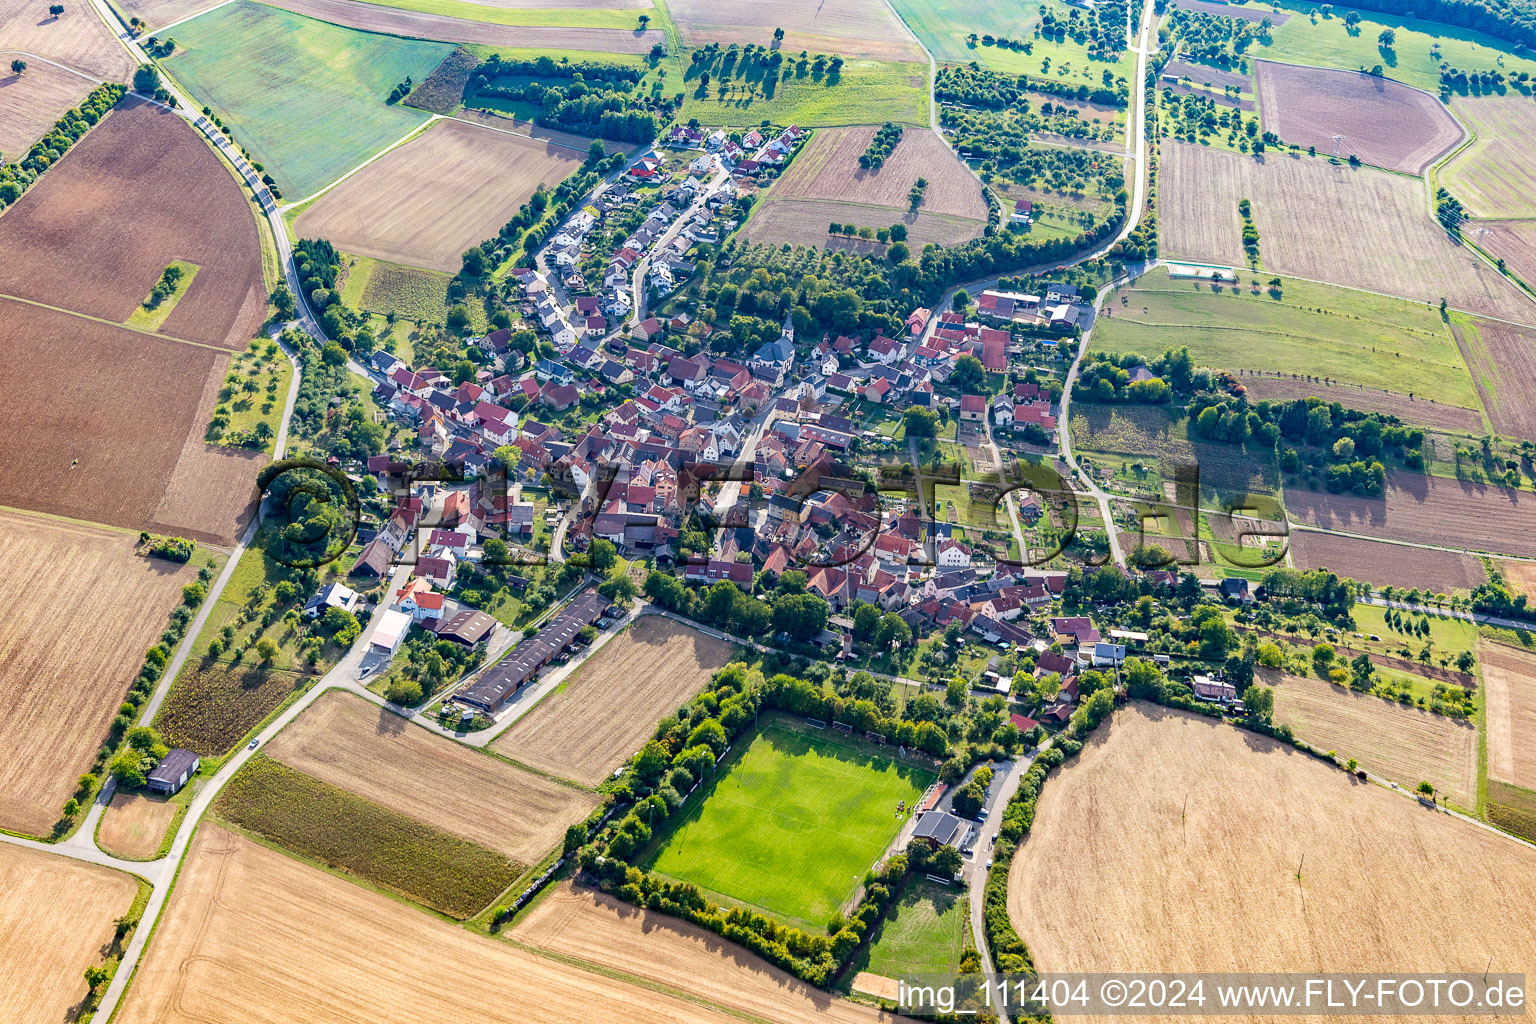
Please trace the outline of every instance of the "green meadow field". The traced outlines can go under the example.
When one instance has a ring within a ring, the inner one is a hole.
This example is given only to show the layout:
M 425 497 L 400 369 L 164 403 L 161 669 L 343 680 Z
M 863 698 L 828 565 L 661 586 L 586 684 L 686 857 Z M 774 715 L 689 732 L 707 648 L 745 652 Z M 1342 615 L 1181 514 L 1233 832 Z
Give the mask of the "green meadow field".
M 649 865 L 661 874 L 694 883 L 711 892 L 819 931 L 885 850 L 903 822 L 895 816 L 898 802 L 905 801 L 909 810 L 933 778 L 932 773 L 867 755 L 826 737 L 772 725 L 763 729 L 724 775 L 702 790 L 703 799 L 694 804 Z
M 286 200 L 297 202 L 398 140 L 429 119 L 426 112 L 384 102 L 395 85 L 408 76 L 420 83 L 455 47 L 451 44 L 403 39 L 339 27 L 245 0 L 236 1 L 175 27 L 179 49 L 162 66 L 200 102 L 212 108 L 251 155 L 275 179 Z
M 1266 290 L 1252 294 L 1245 279 L 1241 289 L 1222 288 L 1219 293 L 1190 281 L 1171 281 L 1161 267 L 1141 278 L 1129 294 L 1129 304 L 1113 303 L 1113 315 L 1098 319 L 1089 347 L 1117 354 L 1133 350 L 1151 359 L 1169 348 L 1188 345 L 1196 364 L 1224 369 L 1262 369 L 1305 374 L 1426 397 L 1473 410 L 1481 407 L 1450 332 L 1434 308 L 1354 290 L 1285 279 L 1280 300 Z M 1271 275 L 1259 274 L 1266 283 Z
M 865 971 L 889 978 L 926 974 L 952 974 L 958 972 L 963 948 L 968 902 L 964 889 L 946 887 L 920 879 L 906 889 L 845 975 L 850 978 L 857 972 Z

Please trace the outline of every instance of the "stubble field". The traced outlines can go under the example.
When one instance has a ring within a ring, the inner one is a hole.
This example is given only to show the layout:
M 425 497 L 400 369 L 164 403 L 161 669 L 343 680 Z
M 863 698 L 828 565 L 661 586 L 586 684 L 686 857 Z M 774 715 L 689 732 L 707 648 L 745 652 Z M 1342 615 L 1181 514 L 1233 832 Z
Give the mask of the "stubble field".
M 116 793 L 101 819 L 96 838 L 100 848 L 116 856 L 133 860 L 147 860 L 154 857 L 176 812 L 176 805 L 163 798 L 149 796 L 143 793 Z
M 36 834 L 47 832 L 90 764 L 143 658 L 143 653 L 165 627 L 169 612 L 180 600 L 180 587 L 196 578 L 193 568 L 135 555 L 136 534 L 0 509 L 0 562 L 8 567 L 8 581 L 14 597 L 0 623 L 0 746 L 10 753 L 0 764 L 0 827 Z
M 0 150 L 9 162 L 21 159 L 33 143 L 46 134 L 63 114 L 90 93 L 94 84 L 91 80 L 49 64 L 31 61 L 24 75 L 8 71 L 10 57 L 1 51 L 7 71 L 0 71 Z
M 785 34 L 779 46 L 787 53 L 797 53 L 801 50 L 887 60 L 914 61 L 924 58 L 914 36 L 886 5 L 865 0 L 787 0 L 768 9 L 747 0 L 673 0 L 666 6 L 687 45 L 701 46 L 709 42 L 769 45 L 775 28 L 783 27 Z
M 176 115 L 131 99 L 93 128 L 0 221 L 0 251 L 27 252 L 29 258 L 0 261 L 0 292 L 120 323 L 130 318 L 174 259 L 194 263 L 201 269 L 158 333 L 233 350 L 243 349 L 266 315 L 266 298 L 256 221 L 237 183 L 194 129 Z
M 1528 529 L 1536 496 L 1503 488 L 1403 472 L 1389 472 L 1385 497 L 1369 498 L 1288 488 L 1284 500 L 1291 520 L 1328 529 L 1417 543 L 1528 556 L 1536 555 L 1536 536 Z
M 1463 130 L 1435 97 L 1394 81 L 1361 73 L 1255 61 L 1256 91 L 1262 112 L 1263 129 L 1275 132 L 1285 143 L 1316 147 L 1320 152 L 1333 153 L 1336 135 L 1346 136 L 1341 151 L 1344 156 L 1355 155 L 1368 164 L 1416 175 L 1422 174 L 1427 166 L 1462 140 Z
M 644 910 L 589 888 L 573 888 L 568 882 L 543 899 L 513 930 L 515 940 L 561 955 L 665 985 L 776 1024 L 871 1024 L 894 1021 L 894 1016 L 829 995 L 770 965 L 757 956 L 703 928 L 668 915 Z
M 456 121 L 443 121 L 403 146 L 389 152 L 325 194 L 295 220 L 294 229 L 299 236 L 325 238 L 346 252 L 435 270 L 457 272 L 464 250 L 493 235 L 541 184 L 552 188 L 580 166 L 586 153 L 558 145 Z
M 1508 270 L 1531 287 L 1536 287 L 1536 222 L 1520 220 L 1484 222 L 1469 228 L 1475 241 L 1489 251 L 1495 259 L 1504 259 Z
M 1340 575 L 1382 586 L 1425 588 L 1432 592 L 1450 593 L 1458 589 L 1469 590 L 1487 581 L 1481 562 L 1471 555 L 1388 544 L 1374 541 L 1296 529 L 1290 535 L 1290 547 L 1297 569 L 1327 568 Z
M 110 81 L 126 82 L 131 75 L 135 65 L 127 50 L 120 45 L 107 25 L 90 4 L 66 4 L 66 11 L 56 19 L 47 14 L 48 5 L 24 0 L 0 0 L 0 45 L 4 52 L 16 51 L 39 55 Z M 8 55 L 3 64 L 8 68 L 10 60 Z
M 1321 157 L 1278 155 L 1256 158 L 1170 140 L 1163 144 L 1159 219 L 1166 255 L 1245 266 L 1238 203 L 1245 198 L 1251 200 L 1264 269 L 1436 304 L 1443 295 L 1456 308 L 1524 322 L 1536 319 L 1536 307 L 1515 287 L 1466 249 L 1451 241 L 1424 208 L 1422 183 L 1374 169 L 1335 165 Z
M 207 823 L 193 843 L 157 933 L 116 1019 L 123 1024 L 191 1024 L 230 1019 L 233 1005 L 245 1024 L 287 1024 L 302 1019 L 348 1024 L 415 1024 L 427 1020 L 474 1024 L 499 1024 L 512 1016 L 529 1024 L 561 1024 L 573 1020 L 622 1020 L 643 1024 L 726 1024 L 735 1018 L 677 998 L 541 957 L 441 921 Z M 409 951 L 409 969 L 402 969 L 401 953 Z
M 1274 722 L 1291 725 L 1297 736 L 1319 750 L 1334 750 L 1341 759 L 1355 758 L 1365 770 L 1392 780 L 1410 790 L 1427 779 L 1441 796 L 1462 807 L 1475 807 L 1477 780 L 1477 731 L 1472 724 L 1361 693 L 1315 678 L 1265 673 L 1267 682 L 1275 684 Z
M 275 5 L 299 14 L 367 32 L 443 42 L 552 50 L 581 50 L 641 54 L 648 53 L 656 43 L 666 44 L 665 34 L 658 29 L 633 29 L 501 24 L 409 9 L 403 0 L 397 0 L 399 6 L 387 6 L 353 0 L 274 0 Z M 467 16 L 480 4 L 473 0 L 462 9 Z M 521 5 L 490 4 L 486 7 L 516 7 Z
M 1487 758 L 1489 778 L 1536 791 L 1536 656 L 1507 646 L 1482 641 L 1478 646 L 1487 700 Z
M 647 615 L 635 621 L 623 634 L 610 640 L 567 681 L 492 743 L 493 749 L 533 768 L 587 785 L 597 785 L 651 736 L 657 722 L 701 690 L 713 672 L 727 663 L 735 646 L 706 636 L 668 618 Z
M 1536 882 L 1536 853 L 1473 825 L 1424 809 L 1406 797 L 1350 777 L 1278 742 L 1219 723 L 1138 703 L 1118 712 L 1042 792 L 1031 831 L 1013 859 L 1008 892 L 1009 915 L 1040 971 L 1265 971 L 1301 963 L 1316 971 L 1393 971 L 1408 963 L 1435 963 L 1437 970 L 1469 972 L 1527 970 L 1536 941 L 1536 921 L 1528 912 L 1526 894 Z
M 535 863 L 561 840 L 568 825 L 585 817 L 598 801 L 597 795 L 573 789 L 439 737 L 357 697 L 336 692 L 325 696 L 267 745 L 266 754 L 309 775 L 394 810 L 503 853 L 522 864 Z
M 1490 218 L 1528 218 L 1536 214 L 1532 197 L 1536 192 L 1536 172 L 1530 159 L 1529 142 L 1536 133 L 1536 107 L 1528 97 L 1512 92 L 1504 96 L 1454 97 L 1450 107 L 1470 125 L 1477 138 L 1441 171 L 1442 184 L 1460 199 L 1471 216 Z
M 0 1020 L 19 1022 L 49 1022 L 73 1020 L 72 1013 L 86 994 L 83 971 L 100 960 L 114 935 L 113 919 L 129 910 L 138 889 L 132 876 L 47 853 L 0 844 L 0 976 L 9 982 L 0 986 Z
M 938 136 L 926 128 L 907 127 L 895 148 L 878 169 L 863 169 L 858 162 L 876 132 L 876 126 L 819 129 L 780 179 L 775 181 L 749 223 L 746 236 L 753 241 L 823 244 L 830 222 L 882 227 L 895 223 L 906 223 L 914 250 L 929 240 L 951 245 L 980 235 L 987 220 L 987 204 L 975 179 Z M 929 181 L 917 214 L 910 213 L 908 194 L 919 175 Z
M 1459 346 L 1495 430 L 1503 435 L 1536 440 L 1536 331 L 1493 321 L 1454 317 L 1452 327 Z

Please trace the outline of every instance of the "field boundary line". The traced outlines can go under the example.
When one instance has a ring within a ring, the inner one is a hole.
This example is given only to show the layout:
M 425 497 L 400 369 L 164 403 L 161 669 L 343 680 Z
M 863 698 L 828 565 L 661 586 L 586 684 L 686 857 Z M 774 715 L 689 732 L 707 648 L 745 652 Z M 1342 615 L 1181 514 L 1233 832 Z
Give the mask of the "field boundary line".
M 24 56 L 86 79 L 99 85 L 103 84 L 104 80 L 70 66 L 28 51 L 11 49 L 0 50 L 0 54 L 7 55 L 17 55 Z
M 161 26 L 154 27 L 154 32 L 158 35 L 163 33 L 174 27 L 196 19 L 236 1 L 234 0 L 221 0 L 207 7 Z
M 168 342 L 202 348 L 232 356 L 243 350 L 236 350 L 209 343 L 193 341 L 160 333 L 124 323 L 117 323 L 104 318 L 91 315 L 10 294 L 0 293 L 0 300 L 8 300 L 76 317 L 109 326 L 116 327 L 146 336 L 163 340 Z
M 455 121 L 478 128 L 510 135 L 532 141 L 560 147 L 575 152 L 584 153 L 587 151 L 571 145 L 550 139 L 540 139 L 530 134 L 526 134 L 473 121 L 466 120 L 456 115 L 435 115 L 442 120 Z
M 310 195 L 293 201 L 284 205 L 283 212 L 312 203 L 374 162 L 422 134 L 438 121 L 452 119 L 439 114 L 423 111 L 429 115 L 427 119 L 404 136 L 344 173 L 328 184 Z

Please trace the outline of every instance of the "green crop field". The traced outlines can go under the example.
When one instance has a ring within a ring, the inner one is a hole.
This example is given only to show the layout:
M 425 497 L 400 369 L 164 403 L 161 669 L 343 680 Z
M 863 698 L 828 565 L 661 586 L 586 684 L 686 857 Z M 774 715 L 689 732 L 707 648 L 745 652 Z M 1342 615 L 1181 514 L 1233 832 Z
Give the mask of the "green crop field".
M 1474 410 L 1481 407 L 1448 327 L 1434 308 L 1364 292 L 1285 279 L 1279 300 L 1266 289 L 1254 296 L 1246 280 L 1240 289 L 1222 288 L 1219 293 L 1190 281 L 1172 281 L 1161 267 L 1141 278 L 1130 291 L 1128 305 L 1112 298 L 1113 315 L 1100 318 L 1093 331 L 1090 348 L 1115 353 L 1135 351 L 1151 359 L 1171 347 L 1188 346 L 1197 364 L 1220 369 L 1257 369 L 1314 376 L 1424 397 Z M 1271 275 L 1258 275 L 1266 284 Z
M 450 916 L 465 919 L 485 907 L 520 875 L 521 867 L 500 854 L 317 779 L 258 753 L 233 777 L 220 795 L 216 810 L 222 818 L 297 853 L 342 870 Z
M 342 286 L 342 299 L 349 307 L 381 315 L 393 312 L 400 318 L 435 323 L 443 322 L 451 306 L 446 297 L 454 275 L 360 256 L 344 255 L 345 270 Z M 464 304 L 470 315 L 472 329 L 482 331 L 487 327 L 483 308 L 478 302 Z M 375 325 L 376 334 L 384 329 Z
M 587 9 L 575 7 L 553 8 L 503 7 L 462 0 L 369 0 L 382 6 L 486 23 L 513 26 L 544 26 L 578 28 L 634 29 L 638 27 L 638 18 L 642 13 L 650 16 L 650 27 L 660 29 L 658 9 L 599 8 Z
M 420 83 L 455 48 L 452 44 L 411 40 L 342 28 L 246 0 L 238 0 L 176 27 L 177 52 L 162 66 L 201 103 L 209 106 L 253 157 L 276 181 L 285 198 L 292 201 L 308 196 L 406 135 L 429 118 L 426 112 L 384 102 L 392 89 L 407 76 Z
M 1037 6 L 1022 4 L 977 4 L 963 0 L 894 0 L 893 5 L 898 14 L 934 57 L 941 63 L 966 63 L 975 60 L 997 71 L 1023 70 L 1014 65 L 1032 60 L 1030 55 L 979 43 L 973 47 L 968 42 L 968 34 L 989 35 L 1023 41 L 1033 41 L 1035 28 L 1040 20 Z
M 934 777 L 929 772 L 863 753 L 836 741 L 835 736 L 813 735 L 772 724 L 761 731 L 729 769 L 705 788 L 649 865 L 659 873 L 696 884 L 720 896 L 752 906 L 819 931 L 884 852 L 902 824 L 895 813 L 900 800 L 910 808 Z
M 721 83 L 711 82 L 707 99 L 699 97 L 699 81 L 685 80 L 679 71 L 669 71 L 666 80 L 668 92 L 683 91 L 685 98 L 678 120 L 684 122 L 696 117 L 702 124 L 741 127 L 755 126 L 765 119 L 776 125 L 793 124 L 803 127 L 855 125 L 894 121 L 923 126 L 929 123 L 928 67 L 924 64 L 849 58 L 842 67 L 840 81 L 833 86 L 809 76 L 778 82 L 772 99 L 739 91 L 721 96 Z
M 889 978 L 898 978 L 919 974 L 955 974 L 959 970 L 968 904 L 964 891 L 920 880 L 907 888 L 845 976 L 851 978 L 856 972 L 865 971 Z
M 1442 61 L 1466 71 L 1501 70 L 1506 76 L 1521 70 L 1536 74 L 1536 61 L 1515 56 L 1505 45 L 1486 35 L 1442 24 L 1392 16 L 1372 11 L 1360 11 L 1362 21 L 1352 30 L 1343 21 L 1350 8 L 1336 3 L 1329 18 L 1319 13 L 1324 4 L 1280 0 L 1274 3 L 1245 3 L 1233 5 L 1262 10 L 1279 9 L 1292 17 L 1272 31 L 1272 45 L 1252 48 L 1249 55 L 1293 63 L 1354 70 L 1381 65 L 1386 76 L 1435 94 L 1439 91 L 1439 66 Z M 1397 36 L 1391 50 L 1383 50 L 1378 43 L 1380 32 L 1390 26 Z M 1438 57 L 1430 51 L 1438 43 Z

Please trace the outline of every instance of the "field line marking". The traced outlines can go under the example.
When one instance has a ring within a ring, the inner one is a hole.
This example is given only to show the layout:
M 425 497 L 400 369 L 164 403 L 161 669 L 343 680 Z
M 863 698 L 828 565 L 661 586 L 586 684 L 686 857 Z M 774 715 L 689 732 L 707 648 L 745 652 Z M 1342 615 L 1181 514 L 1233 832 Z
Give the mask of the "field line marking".
M 549 139 L 540 139 L 534 136 L 464 119 L 455 115 L 440 115 L 441 119 L 454 121 L 475 127 L 505 134 L 567 149 L 573 152 L 585 153 L 588 151 L 575 146 Z
M 241 350 L 232 349 L 209 343 L 199 342 L 167 335 L 124 323 L 119 323 L 103 318 L 86 314 L 34 300 L 8 294 L 0 293 L 0 300 L 9 300 L 61 313 L 102 324 L 119 328 L 162 340 L 210 350 L 232 356 Z
M 104 80 L 88 73 L 59 62 L 28 51 L 7 49 L 0 50 L 0 54 L 7 55 L 18 55 L 33 59 L 86 79 L 97 84 L 102 84 Z

